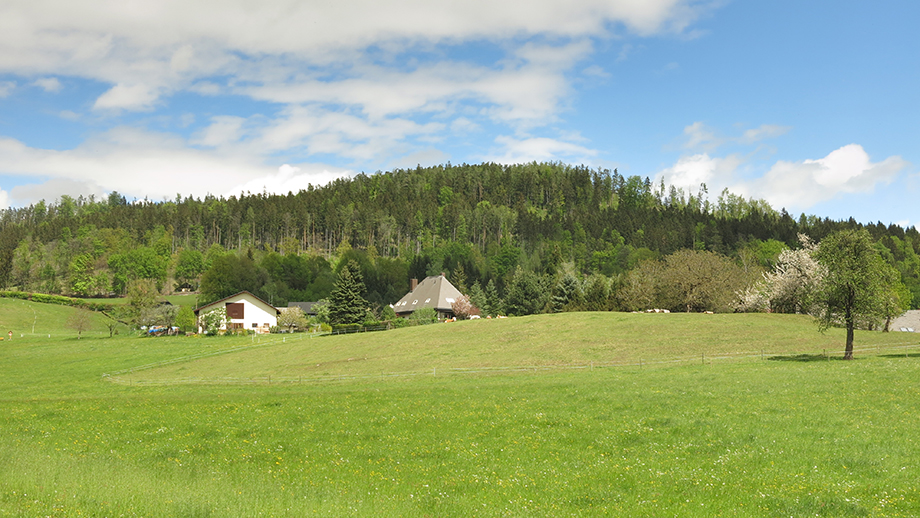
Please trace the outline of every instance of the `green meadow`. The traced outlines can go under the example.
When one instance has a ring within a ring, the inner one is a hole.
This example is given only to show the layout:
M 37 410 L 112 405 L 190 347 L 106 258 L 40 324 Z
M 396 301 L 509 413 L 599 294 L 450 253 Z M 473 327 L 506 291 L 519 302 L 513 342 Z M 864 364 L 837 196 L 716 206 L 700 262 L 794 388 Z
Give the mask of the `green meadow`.
M 0 299 L 0 334 L 14 329 L 14 340 L 0 342 L 0 516 L 518 516 L 920 516 L 920 348 L 911 333 L 857 332 L 857 360 L 837 360 L 844 339 L 840 329 L 820 334 L 808 318 L 785 315 L 719 315 L 578 313 L 445 324 L 333 337 L 286 336 L 219 338 L 109 336 L 103 320 L 80 340 L 65 326 L 71 308 Z

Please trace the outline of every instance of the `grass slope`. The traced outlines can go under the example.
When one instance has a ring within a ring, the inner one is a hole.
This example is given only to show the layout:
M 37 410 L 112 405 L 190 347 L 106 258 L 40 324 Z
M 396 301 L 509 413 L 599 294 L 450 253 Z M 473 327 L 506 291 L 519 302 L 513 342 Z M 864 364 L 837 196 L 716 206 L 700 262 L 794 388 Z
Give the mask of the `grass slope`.
M 476 351 L 461 361 L 470 365 L 568 362 L 592 358 L 629 358 L 636 347 L 670 357 L 690 347 L 735 350 L 752 343 L 792 353 L 820 351 L 823 339 L 807 320 L 772 316 L 669 315 L 672 332 L 660 334 L 649 315 L 582 315 L 471 323 L 253 346 L 251 339 L 133 338 L 28 337 L 2 344 L 0 356 L 0 516 L 484 516 L 920 516 L 920 440 L 920 353 L 867 354 L 854 361 L 764 361 L 660 364 L 652 368 L 626 367 L 526 372 L 500 376 L 471 374 L 405 377 L 299 384 L 129 386 L 106 382 L 101 373 L 248 345 L 248 350 L 211 357 L 246 371 L 246 362 L 263 361 L 263 368 L 277 372 L 292 364 L 281 356 L 333 350 L 344 356 L 377 347 L 400 348 L 407 358 L 418 358 L 427 345 L 444 353 L 459 353 L 461 344 Z M 726 318 L 725 326 L 749 330 L 753 343 L 713 334 L 706 317 Z M 892 339 L 880 333 L 861 333 L 856 340 L 863 345 Z M 376 351 L 393 368 L 408 367 L 393 351 Z M 206 369 L 200 360 L 184 363 L 186 369 Z
M 533 367 L 598 366 L 625 364 L 650 364 L 677 359 L 701 362 L 727 356 L 764 356 L 841 351 L 845 342 L 842 329 L 820 334 L 809 317 L 797 315 L 741 314 L 708 315 L 697 314 L 563 313 L 559 314 L 504 319 L 471 321 L 407 328 L 383 332 L 310 338 L 299 335 L 261 340 L 262 347 L 137 372 L 124 376 L 125 380 L 167 381 L 185 378 L 212 379 L 222 378 L 243 379 L 271 377 L 275 380 L 408 373 L 433 373 L 439 370 Z M 861 347 L 917 344 L 912 334 L 897 333 L 859 332 L 856 343 Z
M 52 335 L 53 337 L 68 336 L 76 337 L 77 333 L 67 326 L 67 321 L 77 308 L 53 304 L 45 304 L 15 299 L 0 298 L 0 336 L 7 337 L 9 331 L 13 332 L 15 338 L 38 337 Z M 111 320 L 101 314 L 94 312 L 91 316 L 92 328 L 82 334 L 86 337 L 99 336 L 108 336 L 108 330 L 105 324 Z

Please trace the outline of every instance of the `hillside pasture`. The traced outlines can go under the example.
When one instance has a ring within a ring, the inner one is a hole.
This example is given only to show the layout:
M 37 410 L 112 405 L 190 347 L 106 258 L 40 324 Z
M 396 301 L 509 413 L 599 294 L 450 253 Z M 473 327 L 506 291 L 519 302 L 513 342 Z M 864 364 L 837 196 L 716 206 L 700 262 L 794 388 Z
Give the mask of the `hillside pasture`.
M 119 375 L 120 382 L 161 382 L 272 379 L 276 381 L 410 374 L 431 374 L 470 371 L 563 368 L 584 368 L 630 365 L 649 366 L 676 362 L 701 363 L 731 359 L 757 359 L 789 355 L 842 356 L 845 335 L 838 328 L 820 334 L 810 317 L 799 315 L 739 314 L 692 314 L 562 313 L 549 315 L 487 320 L 476 320 L 399 329 L 391 331 L 332 336 L 286 335 L 251 339 L 256 347 Z M 900 347 L 918 344 L 917 335 L 904 333 L 858 332 L 856 344 L 864 349 Z
M 0 516 L 540 516 L 915 516 L 920 514 L 920 442 L 915 438 L 920 422 L 920 349 L 904 348 L 915 334 L 859 333 L 857 344 L 868 348 L 852 362 L 825 360 L 822 351 L 840 349 L 840 333 L 818 334 L 808 319 L 763 315 L 661 315 L 578 314 L 439 325 L 384 332 L 300 340 L 241 337 L 90 338 L 32 336 L 2 344 L 0 360 Z M 347 366 L 338 371 L 355 377 L 322 382 L 189 384 L 182 381 L 188 374 L 203 376 L 297 373 L 320 354 Z M 406 373 L 435 361 L 444 366 L 437 374 L 379 377 L 380 368 Z M 122 371 L 136 382 L 112 383 L 106 374 Z M 718 352 L 744 352 L 742 361 L 720 361 Z M 547 369 L 498 370 L 540 362 Z M 785 361 L 759 359 L 758 347 Z M 671 322 L 670 334 L 650 322 Z M 565 369 L 585 360 L 595 368 Z M 700 351 L 713 361 L 689 361 Z M 746 329 L 750 342 L 731 336 Z M 144 386 L 141 376 L 163 383 Z M 146 370 L 135 367 L 174 362 Z

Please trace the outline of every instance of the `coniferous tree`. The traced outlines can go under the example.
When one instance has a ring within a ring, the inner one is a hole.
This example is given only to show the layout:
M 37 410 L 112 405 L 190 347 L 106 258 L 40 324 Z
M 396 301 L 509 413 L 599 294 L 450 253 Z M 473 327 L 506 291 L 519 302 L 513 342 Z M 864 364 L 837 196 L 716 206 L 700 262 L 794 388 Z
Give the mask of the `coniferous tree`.
M 362 322 L 366 318 L 368 304 L 364 297 L 365 287 L 360 269 L 356 261 L 350 261 L 340 272 L 339 277 L 329 297 L 329 316 L 331 324 L 350 324 Z
M 505 309 L 503 300 L 499 295 L 497 287 L 493 279 L 490 279 L 486 286 L 485 293 L 487 301 L 487 306 L 489 311 L 488 315 L 498 316 L 504 313 Z
M 474 307 L 478 308 L 483 317 L 490 315 L 490 309 L 487 296 L 477 280 L 470 289 L 470 300 Z

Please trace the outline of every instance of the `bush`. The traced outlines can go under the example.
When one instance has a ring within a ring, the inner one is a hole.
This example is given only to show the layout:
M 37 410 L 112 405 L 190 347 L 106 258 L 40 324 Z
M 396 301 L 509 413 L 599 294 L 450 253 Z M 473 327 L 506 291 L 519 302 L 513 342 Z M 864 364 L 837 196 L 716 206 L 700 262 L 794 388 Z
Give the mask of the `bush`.
M 394 328 L 401 328 L 406 327 L 409 325 L 409 321 L 407 319 L 403 318 L 395 318 L 390 321 L 391 326 Z
M 353 333 L 363 329 L 365 326 L 362 324 L 336 324 L 332 326 L 332 332 L 335 334 Z
M 409 319 L 419 324 L 428 324 L 437 322 L 437 313 L 435 309 L 429 307 L 426 307 L 415 310 L 411 315 Z

